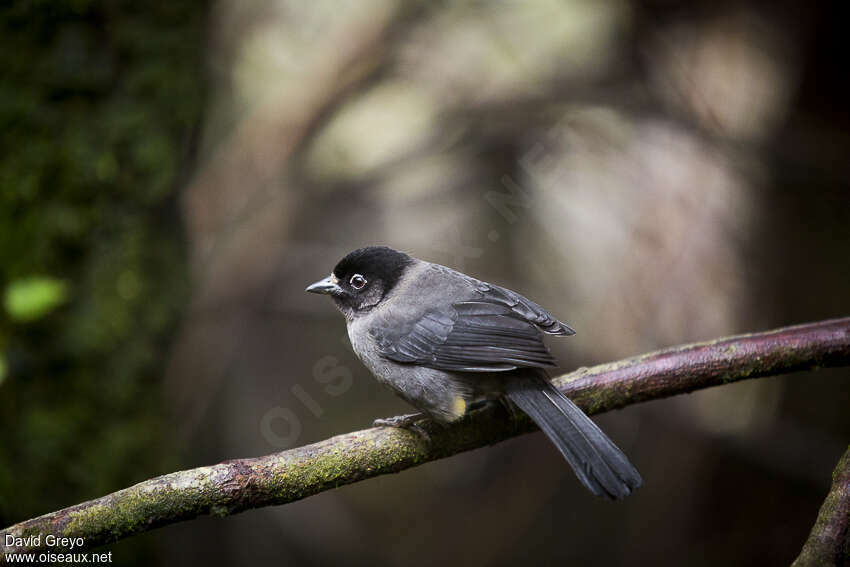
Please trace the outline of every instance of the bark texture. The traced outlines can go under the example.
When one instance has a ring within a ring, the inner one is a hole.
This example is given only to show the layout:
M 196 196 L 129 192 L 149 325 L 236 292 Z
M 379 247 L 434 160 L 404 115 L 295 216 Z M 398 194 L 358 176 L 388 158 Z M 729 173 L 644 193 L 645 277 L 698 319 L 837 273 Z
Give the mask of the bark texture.
M 814 526 L 799 556 L 791 567 L 837 567 L 850 565 L 850 446 L 835 467 L 831 489 L 821 508 Z

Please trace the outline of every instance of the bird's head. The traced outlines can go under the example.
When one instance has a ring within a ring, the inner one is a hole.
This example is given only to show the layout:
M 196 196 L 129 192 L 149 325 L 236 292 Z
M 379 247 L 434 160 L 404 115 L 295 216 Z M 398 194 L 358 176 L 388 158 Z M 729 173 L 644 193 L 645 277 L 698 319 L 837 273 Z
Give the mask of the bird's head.
M 330 295 L 338 307 L 348 318 L 371 309 L 380 303 L 398 283 L 406 270 L 414 261 L 409 255 L 385 246 L 370 246 L 353 251 L 339 261 L 330 276 L 307 287 L 305 291 L 315 293 Z

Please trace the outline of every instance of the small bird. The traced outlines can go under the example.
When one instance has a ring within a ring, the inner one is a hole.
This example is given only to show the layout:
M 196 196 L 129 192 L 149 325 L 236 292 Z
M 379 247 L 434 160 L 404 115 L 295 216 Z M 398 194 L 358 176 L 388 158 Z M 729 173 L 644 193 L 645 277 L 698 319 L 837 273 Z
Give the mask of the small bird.
M 570 336 L 576 332 L 532 301 L 508 289 L 478 280 L 448 267 L 420 260 L 383 245 L 356 249 L 338 262 L 330 276 L 307 287 L 306 292 L 330 295 L 346 319 L 348 334 L 355 353 L 378 380 L 393 389 L 398 395 L 424 413 L 379 420 L 374 424 L 410 428 L 425 415 L 443 424 L 460 420 L 473 403 L 507 399 L 520 408 L 544 431 L 566 459 L 583 485 L 595 494 L 618 501 L 643 484 L 640 474 L 618 447 L 580 409 L 551 383 L 544 368 L 557 365 L 543 340 L 543 334 Z

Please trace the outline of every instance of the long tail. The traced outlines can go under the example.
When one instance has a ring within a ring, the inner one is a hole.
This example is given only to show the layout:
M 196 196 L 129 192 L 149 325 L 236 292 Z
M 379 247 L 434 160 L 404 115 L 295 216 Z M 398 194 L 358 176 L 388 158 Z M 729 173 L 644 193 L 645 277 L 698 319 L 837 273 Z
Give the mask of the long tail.
M 582 483 L 596 495 L 615 500 L 623 499 L 642 484 L 642 477 L 622 452 L 589 417 L 551 383 L 545 373 L 523 372 L 507 382 L 506 394 L 508 398 L 527 414 L 547 435 L 567 460 Z

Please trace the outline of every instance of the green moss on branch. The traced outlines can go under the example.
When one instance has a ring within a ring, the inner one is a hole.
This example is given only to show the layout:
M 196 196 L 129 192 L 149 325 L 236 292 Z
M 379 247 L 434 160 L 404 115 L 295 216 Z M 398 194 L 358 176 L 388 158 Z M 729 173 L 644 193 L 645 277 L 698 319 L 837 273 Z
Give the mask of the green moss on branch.
M 818 517 L 809 537 L 792 567 L 833 567 L 850 565 L 850 446 L 835 467 L 831 489 L 820 510 Z

